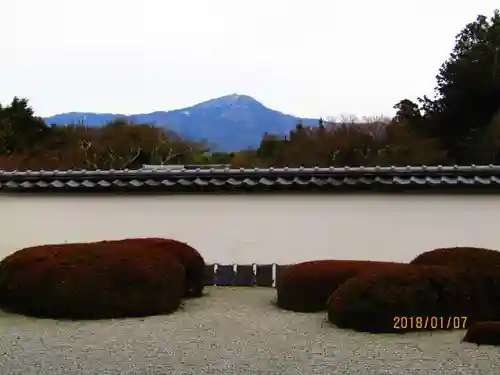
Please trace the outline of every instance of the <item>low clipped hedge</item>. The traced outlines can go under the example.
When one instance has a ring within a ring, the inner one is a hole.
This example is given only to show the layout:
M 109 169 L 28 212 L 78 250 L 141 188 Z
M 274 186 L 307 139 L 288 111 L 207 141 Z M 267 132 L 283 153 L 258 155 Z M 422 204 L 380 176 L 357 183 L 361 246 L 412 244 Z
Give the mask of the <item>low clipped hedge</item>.
M 500 319 L 500 268 L 491 266 L 487 269 L 467 269 L 439 266 L 416 266 L 405 269 L 394 269 L 388 272 L 372 275 L 363 275 L 349 280 L 332 294 L 328 307 L 328 320 L 341 328 L 348 328 L 360 331 L 377 333 L 403 332 L 416 330 L 464 328 L 476 321 L 495 320 Z M 463 321 L 464 325 L 457 327 L 454 322 L 454 317 L 467 317 Z M 417 324 L 416 317 L 422 317 L 421 324 Z M 402 324 L 403 317 L 406 324 Z
M 476 322 L 469 327 L 467 332 L 463 340 L 465 342 L 475 343 L 479 345 L 491 345 L 500 346 L 500 321 L 484 321 L 480 322 Z
M 400 263 L 369 261 L 341 260 L 318 260 L 289 265 L 279 276 L 276 283 L 277 293 L 277 305 L 281 308 L 298 312 L 316 312 L 325 310 L 330 296 L 338 287 L 351 278 L 364 273 L 382 272 L 396 268 L 406 268 L 410 265 Z
M 489 249 L 473 247 L 452 247 L 448 248 L 440 248 L 425 252 L 419 255 L 409 263 L 419 265 L 431 265 L 469 267 L 487 267 L 493 265 L 500 265 L 500 251 Z
M 184 290 L 185 276 L 185 268 L 174 255 L 159 248 L 149 248 L 147 252 L 140 246 L 130 244 L 103 243 L 62 244 L 38 246 L 22 249 L 10 255 L 0 262 L 0 307 L 6 310 L 32 316 L 68 319 L 94 319 L 128 317 L 170 313 L 179 308 Z
M 204 259 L 198 251 L 186 243 L 171 239 L 159 238 L 132 238 L 114 241 L 107 242 L 118 245 L 128 246 L 132 245 L 142 247 L 146 251 L 153 248 L 169 252 L 176 256 L 184 267 L 186 272 L 184 297 L 199 297 L 203 295 L 205 262 Z

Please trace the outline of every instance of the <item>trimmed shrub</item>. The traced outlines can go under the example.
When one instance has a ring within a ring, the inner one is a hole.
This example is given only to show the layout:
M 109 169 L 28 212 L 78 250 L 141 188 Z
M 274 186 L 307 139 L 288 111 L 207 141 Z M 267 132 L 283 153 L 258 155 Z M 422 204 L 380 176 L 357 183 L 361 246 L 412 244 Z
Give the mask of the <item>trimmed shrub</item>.
M 171 239 L 157 238 L 132 238 L 114 241 L 106 241 L 110 243 L 127 246 L 130 245 L 142 247 L 146 251 L 152 248 L 159 249 L 170 252 L 176 256 L 184 267 L 186 271 L 185 286 L 184 297 L 198 297 L 202 296 L 204 287 L 204 281 L 205 261 L 198 251 L 186 243 Z
M 328 309 L 328 320 L 341 328 L 350 328 L 355 330 L 376 333 L 403 332 L 416 330 L 465 328 L 469 324 L 475 321 L 500 319 L 500 269 L 494 266 L 487 270 L 477 269 L 466 269 L 438 266 L 415 266 L 407 269 L 396 269 L 376 275 L 363 275 L 350 279 L 333 293 L 330 299 Z M 455 317 L 467 317 L 461 320 L 458 324 Z M 417 317 L 422 317 L 422 321 L 416 320 Z
M 500 346 L 500 321 L 484 321 L 482 322 L 477 322 L 471 325 L 468 330 L 464 338 L 463 337 L 463 341 L 468 342 L 475 343 L 479 345 L 491 345 Z
M 482 248 L 468 247 L 452 247 L 448 248 L 440 248 L 422 253 L 409 263 L 413 264 L 424 265 L 458 266 L 463 267 L 477 267 L 495 265 L 500 265 L 500 251 Z
M 140 247 L 129 244 L 117 246 L 109 243 L 89 243 L 87 244 L 62 244 L 38 246 L 19 250 L 0 262 L 0 306 L 5 310 L 32 316 L 68 319 L 93 319 L 144 316 L 171 313 L 180 306 L 184 283 L 185 269 L 176 257 L 160 249 L 152 248 L 147 251 Z
M 290 265 L 280 274 L 277 280 L 277 302 L 278 306 L 284 309 L 300 312 L 315 312 L 322 311 L 326 309 L 328 299 L 337 288 L 349 279 L 358 275 L 365 273 L 381 272 L 392 268 L 411 267 L 407 264 L 388 262 L 362 261 L 346 260 L 317 260 Z

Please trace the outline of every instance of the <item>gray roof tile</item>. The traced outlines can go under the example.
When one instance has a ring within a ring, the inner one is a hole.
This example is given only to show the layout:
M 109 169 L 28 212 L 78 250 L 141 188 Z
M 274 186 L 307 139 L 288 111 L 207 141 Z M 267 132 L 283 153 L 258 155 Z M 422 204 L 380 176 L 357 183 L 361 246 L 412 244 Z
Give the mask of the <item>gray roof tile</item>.
M 117 189 L 125 190 L 156 189 L 166 190 L 175 189 L 187 190 L 201 188 L 222 190 L 227 189 L 250 188 L 255 191 L 260 188 L 267 190 L 276 188 L 285 189 L 306 189 L 310 187 L 331 190 L 378 188 L 448 188 L 457 187 L 471 189 L 476 189 L 488 187 L 500 192 L 500 166 L 489 165 L 483 166 L 453 166 L 355 167 L 301 168 L 231 169 L 227 168 L 193 169 L 180 168 L 174 169 L 107 170 L 27 171 L 0 171 L 0 191 L 29 191 L 52 190 L 61 191 L 85 189 L 105 189 L 109 191 Z
M 112 187 L 113 185 L 109 181 L 101 180 L 99 182 L 98 180 L 98 185 L 102 187 L 109 188 L 107 187 Z

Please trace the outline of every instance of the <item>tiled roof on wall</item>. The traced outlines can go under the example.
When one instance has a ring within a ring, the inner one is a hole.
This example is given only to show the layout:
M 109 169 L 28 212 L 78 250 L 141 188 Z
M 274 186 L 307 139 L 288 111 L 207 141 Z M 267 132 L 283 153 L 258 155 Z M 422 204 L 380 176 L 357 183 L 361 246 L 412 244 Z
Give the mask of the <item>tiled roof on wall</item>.
M 301 190 L 313 191 L 324 190 L 334 191 L 353 190 L 418 189 L 447 190 L 456 187 L 469 190 L 500 190 L 500 166 L 493 165 L 483 166 L 465 166 L 354 167 L 311 168 L 221 169 L 211 168 L 207 169 L 173 168 L 144 168 L 136 170 L 124 170 L 8 171 L 0 170 L 0 191 L 134 191 L 151 190 L 168 192 L 185 191 L 215 191 L 228 190 L 232 191 Z

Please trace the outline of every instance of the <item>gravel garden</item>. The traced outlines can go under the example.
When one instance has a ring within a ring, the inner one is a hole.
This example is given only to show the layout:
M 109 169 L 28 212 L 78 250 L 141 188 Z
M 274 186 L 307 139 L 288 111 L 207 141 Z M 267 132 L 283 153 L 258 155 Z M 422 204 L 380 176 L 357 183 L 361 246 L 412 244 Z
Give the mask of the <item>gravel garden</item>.
M 500 317 L 500 252 L 488 249 L 470 248 L 437 249 L 422 253 L 409 263 L 338 260 L 318 260 L 290 265 L 279 274 L 275 288 L 204 286 L 205 263 L 202 254 L 187 244 L 171 239 L 140 238 L 88 243 L 44 245 L 17 250 L 0 262 L 0 374 L 6 374 L 362 374 L 499 374 L 500 367 Z

